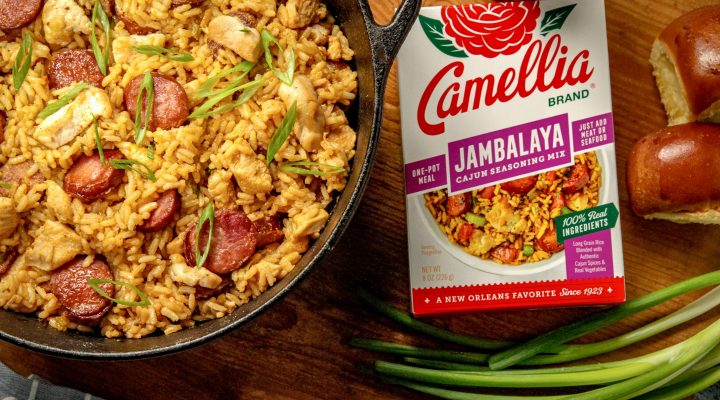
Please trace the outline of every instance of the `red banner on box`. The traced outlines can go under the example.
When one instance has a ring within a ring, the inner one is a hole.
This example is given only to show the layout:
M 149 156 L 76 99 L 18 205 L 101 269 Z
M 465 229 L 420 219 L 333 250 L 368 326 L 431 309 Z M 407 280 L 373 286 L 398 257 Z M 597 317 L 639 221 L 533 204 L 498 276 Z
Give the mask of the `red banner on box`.
M 413 313 L 418 316 L 446 313 L 486 310 L 496 310 L 520 308 L 531 308 L 586 305 L 611 304 L 625 302 L 624 277 L 609 278 L 512 283 L 485 285 L 459 286 L 435 288 L 420 288 L 412 290 L 412 301 Z

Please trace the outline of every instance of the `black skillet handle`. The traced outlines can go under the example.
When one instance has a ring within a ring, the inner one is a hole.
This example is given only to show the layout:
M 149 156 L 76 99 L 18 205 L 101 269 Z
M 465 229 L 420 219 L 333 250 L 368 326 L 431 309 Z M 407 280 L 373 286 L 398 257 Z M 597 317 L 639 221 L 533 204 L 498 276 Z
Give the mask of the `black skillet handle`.
M 361 0 L 360 7 L 367 27 L 373 54 L 374 67 L 378 83 L 384 84 L 392 64 L 394 58 L 418 15 L 421 5 L 421 0 L 404 0 L 396 12 L 392 21 L 388 24 L 383 26 L 379 25 L 375 22 L 367 0 Z

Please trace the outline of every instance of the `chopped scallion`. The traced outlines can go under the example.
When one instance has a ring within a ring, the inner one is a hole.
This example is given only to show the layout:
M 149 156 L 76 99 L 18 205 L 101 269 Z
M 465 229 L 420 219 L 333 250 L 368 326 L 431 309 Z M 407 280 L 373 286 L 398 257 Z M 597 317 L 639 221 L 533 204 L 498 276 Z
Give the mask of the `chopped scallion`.
M 84 90 L 90 86 L 87 82 L 81 82 L 76 85 L 71 89 L 64 95 L 57 100 L 53 102 L 48 104 L 43 110 L 38 113 L 37 118 L 46 118 L 53 114 L 66 105 L 76 97 Z
M 188 118 L 206 118 L 227 111 L 240 105 L 246 102 L 261 88 L 264 83 L 264 79 L 258 79 L 258 80 L 246 83 L 245 84 L 233 87 L 229 87 L 220 91 L 215 95 L 207 99 L 203 104 L 193 111 Z M 224 99 L 233 95 L 236 91 L 244 90 L 237 100 L 219 107 L 211 111 L 211 108 Z
M 99 68 L 103 75 L 107 75 L 107 66 L 109 61 L 111 33 L 110 28 L 110 23 L 107 15 L 100 4 L 99 0 L 96 0 L 93 8 L 91 26 L 92 26 L 91 33 L 91 44 L 92 50 Z M 99 21 L 105 35 L 105 46 L 104 50 L 101 50 L 95 34 L 96 21 Z
M 227 88 L 239 86 L 241 81 L 255 65 L 254 63 L 247 61 L 243 61 L 234 67 L 223 71 L 212 76 L 200 86 L 200 88 L 194 93 L 193 97 L 198 98 L 209 97 L 221 93 L 222 89 L 220 90 L 212 91 L 212 89 L 218 82 L 222 78 L 230 74 L 238 72 L 242 72 L 242 74 L 230 84 Z
M 32 48 L 33 40 L 31 35 L 26 32 L 24 36 L 19 50 L 12 68 L 13 86 L 15 91 L 19 91 L 20 87 L 21 87 L 30 68 L 32 59 Z
M 277 153 L 285 142 L 293 129 L 296 119 L 296 115 L 297 101 L 294 101 L 290 108 L 277 128 L 268 145 L 268 148 L 266 156 L 266 164 L 269 165 L 272 161 Z
M 148 159 L 153 160 L 155 159 L 155 149 L 153 145 L 152 144 L 148 146 L 146 155 Z
M 144 178 L 154 183 L 157 179 L 153 171 L 146 165 L 136 160 L 130 159 L 123 159 L 117 160 L 112 158 L 109 162 L 111 167 L 116 169 L 120 169 L 133 171 L 139 174 Z M 145 169 L 144 171 L 137 167 L 141 167 Z
M 321 176 L 340 173 L 346 171 L 343 167 L 308 161 L 297 161 L 284 164 L 280 167 L 282 171 L 304 175 L 308 175 Z M 324 170 L 312 169 L 308 167 L 316 167 Z
M 196 229 L 195 238 L 195 253 L 196 265 L 201 268 L 206 262 L 210 252 L 212 237 L 214 226 L 214 208 L 212 202 L 206 206 L 201 215 Z M 200 254 L 200 236 L 202 229 L 207 221 L 209 224 L 208 236 L 203 255 Z
M 139 45 L 131 48 L 136 52 L 145 55 L 156 55 L 169 60 L 179 62 L 190 62 L 196 60 L 191 54 L 184 52 L 173 50 L 158 46 L 146 45 Z
M 288 59 L 286 71 L 283 72 L 273 65 L 272 54 L 270 50 L 270 46 L 273 42 L 277 46 L 281 53 L 284 53 L 284 50 L 277 39 L 268 30 L 264 29 L 261 32 L 261 41 L 264 49 L 266 62 L 269 68 L 270 68 L 277 78 L 287 85 L 291 85 L 294 77 L 295 59 L 294 51 L 291 50 Z
M 150 305 L 151 303 L 146 294 L 134 285 L 127 282 L 124 282 L 106 279 L 90 278 L 86 278 L 87 282 L 93 290 L 101 296 L 111 301 L 121 305 L 130 306 L 135 306 L 144 307 Z M 140 297 L 141 301 L 137 302 L 117 299 L 110 297 L 99 285 L 102 284 L 112 284 L 118 286 L 124 286 L 131 289 Z
M 99 131 L 97 119 L 95 119 L 93 123 L 94 124 L 95 138 L 97 148 L 99 157 L 102 164 L 104 165 L 106 164 L 106 160 L 104 156 L 104 151 L 102 147 Z
M 135 119 L 134 123 L 135 135 L 135 142 L 139 145 L 142 141 L 148 128 L 149 122 L 152 114 L 154 98 L 154 80 L 152 74 L 149 72 L 145 72 L 137 95 Z M 143 109 L 143 90 L 146 94 L 146 100 L 144 110 Z M 144 122 L 141 120 L 144 113 Z

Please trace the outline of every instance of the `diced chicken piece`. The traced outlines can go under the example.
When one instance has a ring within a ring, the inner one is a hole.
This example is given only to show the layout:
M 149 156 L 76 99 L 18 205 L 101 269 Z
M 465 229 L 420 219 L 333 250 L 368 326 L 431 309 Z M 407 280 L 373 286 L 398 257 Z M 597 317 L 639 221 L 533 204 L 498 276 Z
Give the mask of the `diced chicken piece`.
M 224 15 L 213 18 L 208 25 L 208 38 L 213 41 L 231 50 L 244 59 L 253 62 L 258 62 L 262 50 L 260 36 L 259 32 L 254 28 L 246 25 L 241 19 L 234 16 L 227 15 Z
M 14 63 L 21 46 L 20 43 L 14 42 L 0 44 L 0 72 L 5 73 L 11 72 Z M 49 59 L 51 55 L 50 50 L 45 44 L 33 41 L 32 50 L 32 56 L 31 63 L 34 64 L 41 59 Z
M 291 86 L 282 83 L 277 93 L 289 109 L 294 102 L 297 101 L 297 114 L 294 128 L 294 132 L 302 147 L 307 151 L 315 151 L 319 149 L 325 127 L 325 116 L 321 108 L 317 93 L 309 77 L 305 75 L 296 75 Z
M 176 262 L 171 264 L 170 271 L 170 276 L 173 281 L 189 286 L 199 286 L 204 288 L 215 289 L 221 284 L 222 278 L 218 275 L 205 268 L 190 267 L 183 262 Z
M 95 119 L 99 116 L 109 119 L 112 115 L 112 106 L 106 92 L 100 89 L 94 87 L 90 87 L 82 92 L 70 103 L 66 105 L 59 110 L 42 121 L 36 129 L 34 133 L 34 137 L 46 146 L 54 149 L 68 143 L 90 126 Z
M 496 245 L 491 235 L 487 234 L 482 230 L 476 229 L 473 233 L 470 240 L 467 250 L 472 254 L 478 256 L 486 253 L 492 249 Z
M 89 35 L 92 28 L 91 21 L 80 6 L 73 0 L 47 0 L 43 8 L 42 17 L 45 40 L 52 45 L 65 46 L 72 42 L 74 33 L 81 33 L 85 35 Z
M 25 259 L 27 264 L 43 271 L 51 271 L 56 269 L 71 260 L 83 250 L 80 236 L 75 232 L 66 226 L 56 221 L 48 221 L 37 231 L 37 236 L 29 249 L 25 252 Z
M 166 35 L 159 33 L 153 33 L 146 35 L 135 35 L 115 37 L 112 42 L 112 52 L 114 61 L 119 64 L 124 64 L 128 62 L 132 55 L 138 54 L 132 50 L 133 47 L 143 45 L 149 45 L 153 46 L 164 47 L 166 42 Z
M 298 214 L 294 215 L 291 219 L 292 237 L 299 238 L 306 236 L 312 236 L 318 233 L 324 226 L 329 216 L 326 210 L 322 208 L 320 204 L 314 204 L 305 208 Z
M 218 208 L 233 208 L 236 195 L 235 189 L 233 183 L 232 184 L 233 175 L 229 170 L 220 169 L 212 172 L 208 179 L 208 190 L 214 202 Z
M 512 226 L 513 222 L 515 219 L 512 207 L 511 208 L 506 199 L 503 200 L 494 204 L 489 212 L 486 214 L 486 218 L 493 228 L 501 232 L 509 232 L 508 226 Z
M 16 212 L 13 200 L 7 197 L 0 197 L 0 240 L 10 237 L 14 232 L 20 222 L 20 218 L 17 212 Z
M 314 20 L 318 20 L 322 18 L 326 15 L 326 10 L 324 6 L 322 6 L 320 0 L 287 0 L 284 6 L 280 6 L 278 10 L 278 16 L 281 23 L 286 26 L 293 29 L 302 28 L 311 24 Z
M 47 205 L 50 210 L 53 211 L 59 221 L 64 223 L 68 223 L 72 222 L 73 213 L 72 209 L 71 198 L 58 184 L 51 180 L 48 180 L 46 192 L 47 200 Z
M 310 26 L 303 32 L 303 36 L 307 37 L 311 41 L 320 46 L 324 46 L 328 44 L 329 35 L 330 33 L 329 29 L 325 26 L 320 24 L 317 24 Z
M 236 180 L 241 191 L 248 194 L 268 193 L 272 188 L 272 178 L 266 164 L 261 160 L 255 157 L 249 155 L 241 154 L 238 158 L 238 160 L 230 169 Z

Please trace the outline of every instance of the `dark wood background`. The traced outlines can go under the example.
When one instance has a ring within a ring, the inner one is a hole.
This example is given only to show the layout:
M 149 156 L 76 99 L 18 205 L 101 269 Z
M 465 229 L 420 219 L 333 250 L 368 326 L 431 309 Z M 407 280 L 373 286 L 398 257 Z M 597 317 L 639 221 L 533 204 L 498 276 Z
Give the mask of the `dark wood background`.
M 0 342 L 0 360 L 22 375 L 36 374 L 58 384 L 70 386 L 110 399 L 148 398 L 213 399 L 326 399 L 425 398 L 409 391 L 383 384 L 357 371 L 354 364 L 371 362 L 376 356 L 347 346 L 349 337 L 358 335 L 416 343 L 427 342 L 368 311 L 352 294 L 358 284 L 370 287 L 392 303 L 407 310 L 409 305 L 405 221 L 397 79 L 394 72 L 388 83 L 382 137 L 372 178 L 358 213 L 334 252 L 285 298 L 253 322 L 212 343 L 178 354 L 154 359 L 125 362 L 92 362 L 57 359 Z M 606 0 L 606 8 L 618 161 L 621 215 L 628 296 L 632 298 L 674 282 L 716 269 L 720 263 L 719 228 L 696 225 L 681 225 L 643 220 L 630 213 L 625 187 L 624 168 L 628 152 L 636 139 L 665 125 L 665 118 L 647 59 L 654 36 L 676 16 L 713 1 L 641 0 Z M 428 320 L 455 331 L 496 338 L 521 339 L 552 328 L 595 310 L 575 308 L 460 315 Z M 638 355 L 667 346 L 696 332 L 719 314 L 715 313 L 626 350 L 599 358 L 605 360 Z M 693 296 L 682 297 L 589 336 L 586 340 L 600 339 L 637 327 L 687 303 Z M 370 0 L 378 21 L 388 21 L 399 0 Z M 425 5 L 449 4 L 435 1 Z

